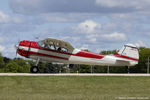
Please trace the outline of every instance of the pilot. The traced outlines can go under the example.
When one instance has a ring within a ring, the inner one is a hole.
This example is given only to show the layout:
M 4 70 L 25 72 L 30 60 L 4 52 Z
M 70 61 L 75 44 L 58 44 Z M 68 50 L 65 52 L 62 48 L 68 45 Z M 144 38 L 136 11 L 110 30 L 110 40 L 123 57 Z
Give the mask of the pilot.
M 48 46 L 49 45 L 45 44 L 44 48 L 48 48 Z
M 61 51 L 61 47 L 60 47 L 56 50 Z

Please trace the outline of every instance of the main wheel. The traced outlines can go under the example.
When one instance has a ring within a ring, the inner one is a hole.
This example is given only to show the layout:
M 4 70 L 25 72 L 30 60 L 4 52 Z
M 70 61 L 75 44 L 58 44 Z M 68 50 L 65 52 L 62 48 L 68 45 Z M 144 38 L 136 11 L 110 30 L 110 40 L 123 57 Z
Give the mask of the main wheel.
M 33 73 L 37 73 L 39 70 L 40 69 L 36 66 L 34 66 L 30 68 L 30 72 Z

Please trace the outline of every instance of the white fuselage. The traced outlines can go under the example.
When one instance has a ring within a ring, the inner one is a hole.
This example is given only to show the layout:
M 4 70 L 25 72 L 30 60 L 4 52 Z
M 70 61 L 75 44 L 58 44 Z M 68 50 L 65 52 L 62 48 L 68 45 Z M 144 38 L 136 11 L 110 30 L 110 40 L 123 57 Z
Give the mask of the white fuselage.
M 30 55 L 29 54 L 28 58 L 35 59 L 35 60 L 40 59 L 40 61 L 56 62 L 60 63 L 71 64 L 81 64 L 92 65 L 96 65 L 113 66 L 133 66 L 137 64 L 139 62 L 130 59 L 122 58 L 118 57 L 114 55 L 100 55 L 103 57 L 99 57 L 99 54 L 92 53 L 79 50 L 80 49 L 74 49 L 72 53 L 60 52 L 56 50 L 47 50 L 35 48 L 30 47 L 30 50 L 29 47 L 21 46 L 20 45 L 19 49 L 22 50 L 28 51 Z M 82 52 L 84 53 L 84 55 L 82 54 L 77 54 L 81 52 Z M 87 52 L 87 56 L 86 54 Z

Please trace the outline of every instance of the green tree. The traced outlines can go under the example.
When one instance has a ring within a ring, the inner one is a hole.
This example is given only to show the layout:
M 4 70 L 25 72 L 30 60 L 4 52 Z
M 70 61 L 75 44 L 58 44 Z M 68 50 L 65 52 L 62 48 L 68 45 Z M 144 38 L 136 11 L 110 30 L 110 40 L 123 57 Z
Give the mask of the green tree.
M 13 60 L 12 60 L 7 64 L 6 65 L 3 70 L 5 71 L 3 72 L 10 72 L 17 73 L 21 73 L 30 72 L 30 65 L 25 63 L 24 64 L 23 66 L 22 63 L 23 65 L 23 60 L 17 60 L 19 61 Z M 18 64 L 19 62 L 20 64 L 20 65 Z M 24 62 L 25 62 L 25 61 L 24 60 Z
M 3 68 L 5 65 L 3 57 L 0 52 L 0 68 Z
M 139 47 L 139 62 L 135 67 L 131 67 L 130 70 L 131 72 L 138 73 L 146 73 L 147 69 L 147 65 L 146 65 L 148 57 L 150 57 L 150 48 L 141 47 L 140 49 Z
M 18 71 L 19 66 L 16 62 L 12 61 L 10 61 L 6 66 L 4 69 L 5 72 L 12 72 L 17 73 Z
M 118 50 L 111 50 L 113 51 L 109 50 L 107 51 L 105 50 L 103 51 L 101 51 L 100 54 L 108 55 L 109 54 L 113 54 L 118 52 Z
M 80 73 L 90 73 L 91 71 L 91 66 L 89 65 L 80 65 Z
M 28 60 L 20 59 L 15 59 L 12 61 L 16 62 L 19 66 L 18 65 L 18 70 L 17 71 L 22 73 L 26 72 L 30 72 L 30 69 L 31 65 L 30 65 Z
M 93 72 L 96 73 L 106 73 L 107 71 L 107 67 L 105 66 L 104 66 L 97 65 L 93 66 Z
M 39 62 L 38 66 L 39 70 L 39 73 L 44 73 L 44 70 L 46 66 L 46 63 L 44 62 Z

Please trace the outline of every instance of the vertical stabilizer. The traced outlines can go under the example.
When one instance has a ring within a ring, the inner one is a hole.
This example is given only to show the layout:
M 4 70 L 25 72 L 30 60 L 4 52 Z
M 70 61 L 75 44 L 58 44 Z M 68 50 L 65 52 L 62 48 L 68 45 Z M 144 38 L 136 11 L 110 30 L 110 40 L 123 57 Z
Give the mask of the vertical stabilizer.
M 135 45 L 131 44 L 126 44 L 126 46 L 125 44 L 123 48 L 119 50 L 118 54 L 124 56 L 129 57 L 135 59 L 139 60 L 137 59 L 139 59 L 139 54 L 138 49 Z

